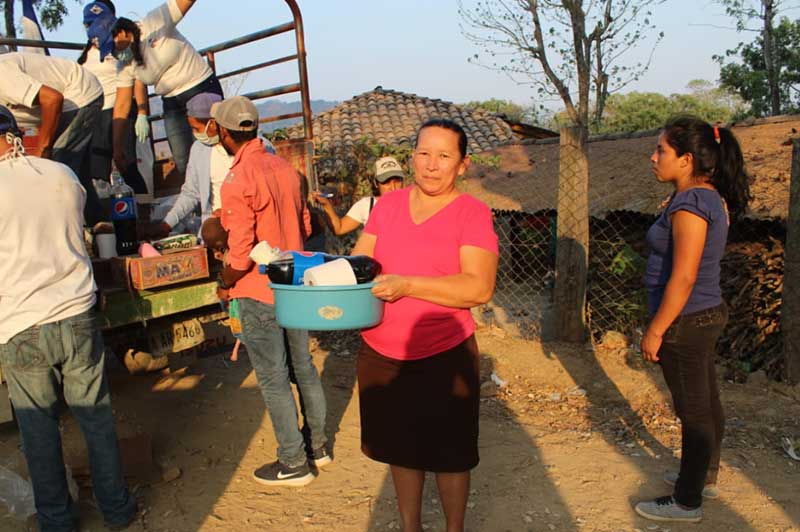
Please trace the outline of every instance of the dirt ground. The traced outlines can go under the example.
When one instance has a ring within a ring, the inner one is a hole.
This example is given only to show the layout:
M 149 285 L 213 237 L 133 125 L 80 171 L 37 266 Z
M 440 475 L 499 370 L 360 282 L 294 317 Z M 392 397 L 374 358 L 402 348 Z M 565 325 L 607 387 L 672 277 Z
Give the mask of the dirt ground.
M 707 502 L 704 521 L 698 525 L 658 525 L 635 516 L 632 503 L 668 493 L 661 474 L 677 467 L 679 427 L 671 410 L 658 369 L 641 364 L 635 353 L 613 344 L 592 348 L 530 342 L 509 337 L 500 329 L 485 327 L 478 330 L 484 381 L 493 371 L 509 384 L 482 401 L 480 446 L 481 462 L 474 472 L 467 527 L 471 532 L 562 531 L 800 531 L 800 462 L 793 461 L 780 449 L 780 436 L 800 437 L 800 392 L 774 383 L 721 384 L 729 426 L 724 442 L 720 500 Z M 399 530 L 399 521 L 387 467 L 364 458 L 359 449 L 358 400 L 354 373 L 357 340 L 354 334 L 328 333 L 315 335 L 313 355 L 323 379 L 328 405 L 328 431 L 334 442 L 334 463 L 305 488 L 267 489 L 251 480 L 252 470 L 275 458 L 275 439 L 247 357 L 233 364 L 220 355 L 201 359 L 183 371 L 134 377 L 117 373 L 112 382 L 119 436 L 140 460 L 129 458 L 127 468 L 142 510 L 131 531 L 252 530 L 353 532 Z M 105 530 L 87 487 L 81 437 L 72 418 L 64 417 L 65 450 L 81 488 L 81 532 Z M 431 477 L 425 486 L 424 525 L 427 531 L 444 530 L 444 522 Z M 12 425 L 0 428 L 0 464 L 19 459 L 18 437 Z M 7 516 L 0 518 L 0 530 L 20 532 L 30 526 Z M 147 464 L 147 436 L 151 439 L 153 466 Z

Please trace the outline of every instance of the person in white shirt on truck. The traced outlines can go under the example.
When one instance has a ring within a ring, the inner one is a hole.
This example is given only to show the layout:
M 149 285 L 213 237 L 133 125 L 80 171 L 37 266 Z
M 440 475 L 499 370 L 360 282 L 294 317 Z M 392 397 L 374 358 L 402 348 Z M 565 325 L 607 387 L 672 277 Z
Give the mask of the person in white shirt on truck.
M 138 22 L 125 18 L 106 15 L 95 20 L 88 29 L 89 38 L 96 39 L 102 61 L 107 54 L 113 54 L 119 63 L 117 96 L 113 116 L 114 159 L 118 167 L 125 168 L 124 140 L 127 133 L 126 122 L 130 109 L 135 81 L 154 86 L 155 93 L 162 97 L 164 121 L 168 141 L 178 172 L 184 175 L 188 162 L 189 152 L 193 141 L 192 132 L 186 119 L 186 104 L 193 97 L 206 91 L 224 95 L 219 81 L 211 68 L 177 29 L 177 25 L 194 4 L 194 0 L 167 0 L 163 5 L 151 11 Z
M 97 77 L 103 88 L 104 98 L 101 115 L 96 122 L 90 149 L 90 170 L 92 178 L 108 180 L 112 167 L 112 120 L 117 91 L 117 61 L 110 53 L 100 60 L 100 50 L 93 39 L 89 39 L 77 62 Z M 136 82 L 134 90 L 137 103 L 136 109 L 132 105 L 126 126 L 128 131 L 124 144 L 124 153 L 127 167 L 118 169 L 129 186 L 138 194 L 148 194 L 147 185 L 137 166 L 136 149 L 136 137 L 142 142 L 146 141 L 149 134 L 147 95 L 147 88 L 140 82 Z M 83 8 L 83 24 L 88 29 L 96 19 L 109 15 L 115 15 L 115 6 L 111 0 L 99 0 L 88 4 Z
M 88 168 L 89 149 L 95 124 L 103 106 L 103 89 L 96 77 L 73 61 L 67 59 L 39 54 L 13 52 L 0 55 L 0 104 L 10 109 L 21 128 L 38 128 L 38 146 L 29 149 L 30 154 L 64 163 L 78 176 L 87 194 L 84 221 L 90 227 L 107 218 L 96 195 Z

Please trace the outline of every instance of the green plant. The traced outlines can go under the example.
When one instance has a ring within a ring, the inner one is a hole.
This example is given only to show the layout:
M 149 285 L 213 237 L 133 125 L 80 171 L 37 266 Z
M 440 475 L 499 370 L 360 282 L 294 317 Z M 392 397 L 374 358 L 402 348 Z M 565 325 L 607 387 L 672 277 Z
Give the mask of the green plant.
M 473 164 L 484 166 L 495 169 L 499 168 L 501 163 L 502 159 L 500 155 L 490 155 L 492 156 L 476 154 L 472 154 L 468 156 Z
M 645 260 L 626 243 L 618 253 L 613 258 L 608 268 L 611 273 L 622 276 L 630 273 L 637 275 L 644 272 Z
M 317 174 L 321 183 L 332 185 L 342 185 L 338 188 L 348 190 L 349 197 L 342 198 L 345 208 L 361 197 L 372 195 L 372 180 L 375 162 L 379 157 L 390 156 L 395 157 L 405 170 L 407 175 L 410 175 L 410 161 L 412 149 L 409 145 L 388 145 L 377 142 L 367 137 L 363 137 L 350 144 L 323 145 L 317 150 L 316 163 Z

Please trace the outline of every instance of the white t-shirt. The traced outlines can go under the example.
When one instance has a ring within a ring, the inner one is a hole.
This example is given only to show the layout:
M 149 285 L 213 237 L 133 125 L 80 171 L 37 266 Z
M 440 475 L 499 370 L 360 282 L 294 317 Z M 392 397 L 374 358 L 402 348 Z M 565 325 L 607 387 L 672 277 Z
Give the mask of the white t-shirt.
M 210 177 L 211 189 L 212 211 L 222 208 L 220 191 L 223 183 L 233 163 L 234 157 L 228 154 L 219 142 L 212 148 L 210 158 Z
M 33 326 L 63 320 L 91 309 L 95 301 L 95 287 L 91 262 L 86 251 L 83 236 L 83 212 L 86 194 L 75 175 L 66 165 L 36 157 L 27 157 L 27 162 L 21 159 L 0 161 L 0 241 L 0 344 L 5 344 L 15 335 Z
M 168 0 L 165 4 L 151 11 L 138 23 L 141 29 L 141 49 L 145 65 L 140 66 L 133 61 L 118 71 L 118 87 L 133 87 L 135 78 L 147 85 L 154 85 L 156 94 L 168 97 L 176 96 L 197 85 L 213 74 L 211 68 L 186 39 L 176 28 L 176 24 L 184 17 L 175 0 Z
M 34 102 L 43 84 L 62 93 L 64 97 L 62 111 L 71 111 L 84 107 L 103 94 L 103 89 L 96 77 L 73 61 L 58 57 L 47 56 L 39 54 L 16 53 L 0 54 L 0 103 L 11 109 L 20 127 L 38 127 L 41 123 L 41 109 L 38 104 L 34 106 Z
M 351 207 L 345 215 L 357 221 L 362 225 L 366 224 L 370 214 L 370 200 L 374 198 L 369 196 L 360 199 L 354 204 Z M 375 196 L 372 207 L 376 204 L 379 198 Z
M 100 51 L 94 46 L 87 51 L 86 61 L 82 66 L 96 77 L 102 86 L 104 98 L 103 110 L 113 109 L 116 100 L 117 78 L 117 60 L 110 54 L 106 56 L 103 62 L 100 61 Z

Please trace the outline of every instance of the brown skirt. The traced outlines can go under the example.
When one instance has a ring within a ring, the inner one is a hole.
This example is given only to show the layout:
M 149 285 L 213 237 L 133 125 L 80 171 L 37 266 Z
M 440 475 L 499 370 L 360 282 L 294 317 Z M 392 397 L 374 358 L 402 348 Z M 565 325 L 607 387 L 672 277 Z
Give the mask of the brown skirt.
M 462 472 L 470 470 L 478 464 L 479 380 L 479 355 L 476 341 L 473 335 L 459 345 L 451 349 L 420 360 L 402 361 L 382 356 L 363 341 L 359 352 L 357 369 L 359 389 L 362 451 L 372 460 L 413 469 L 435 472 Z

